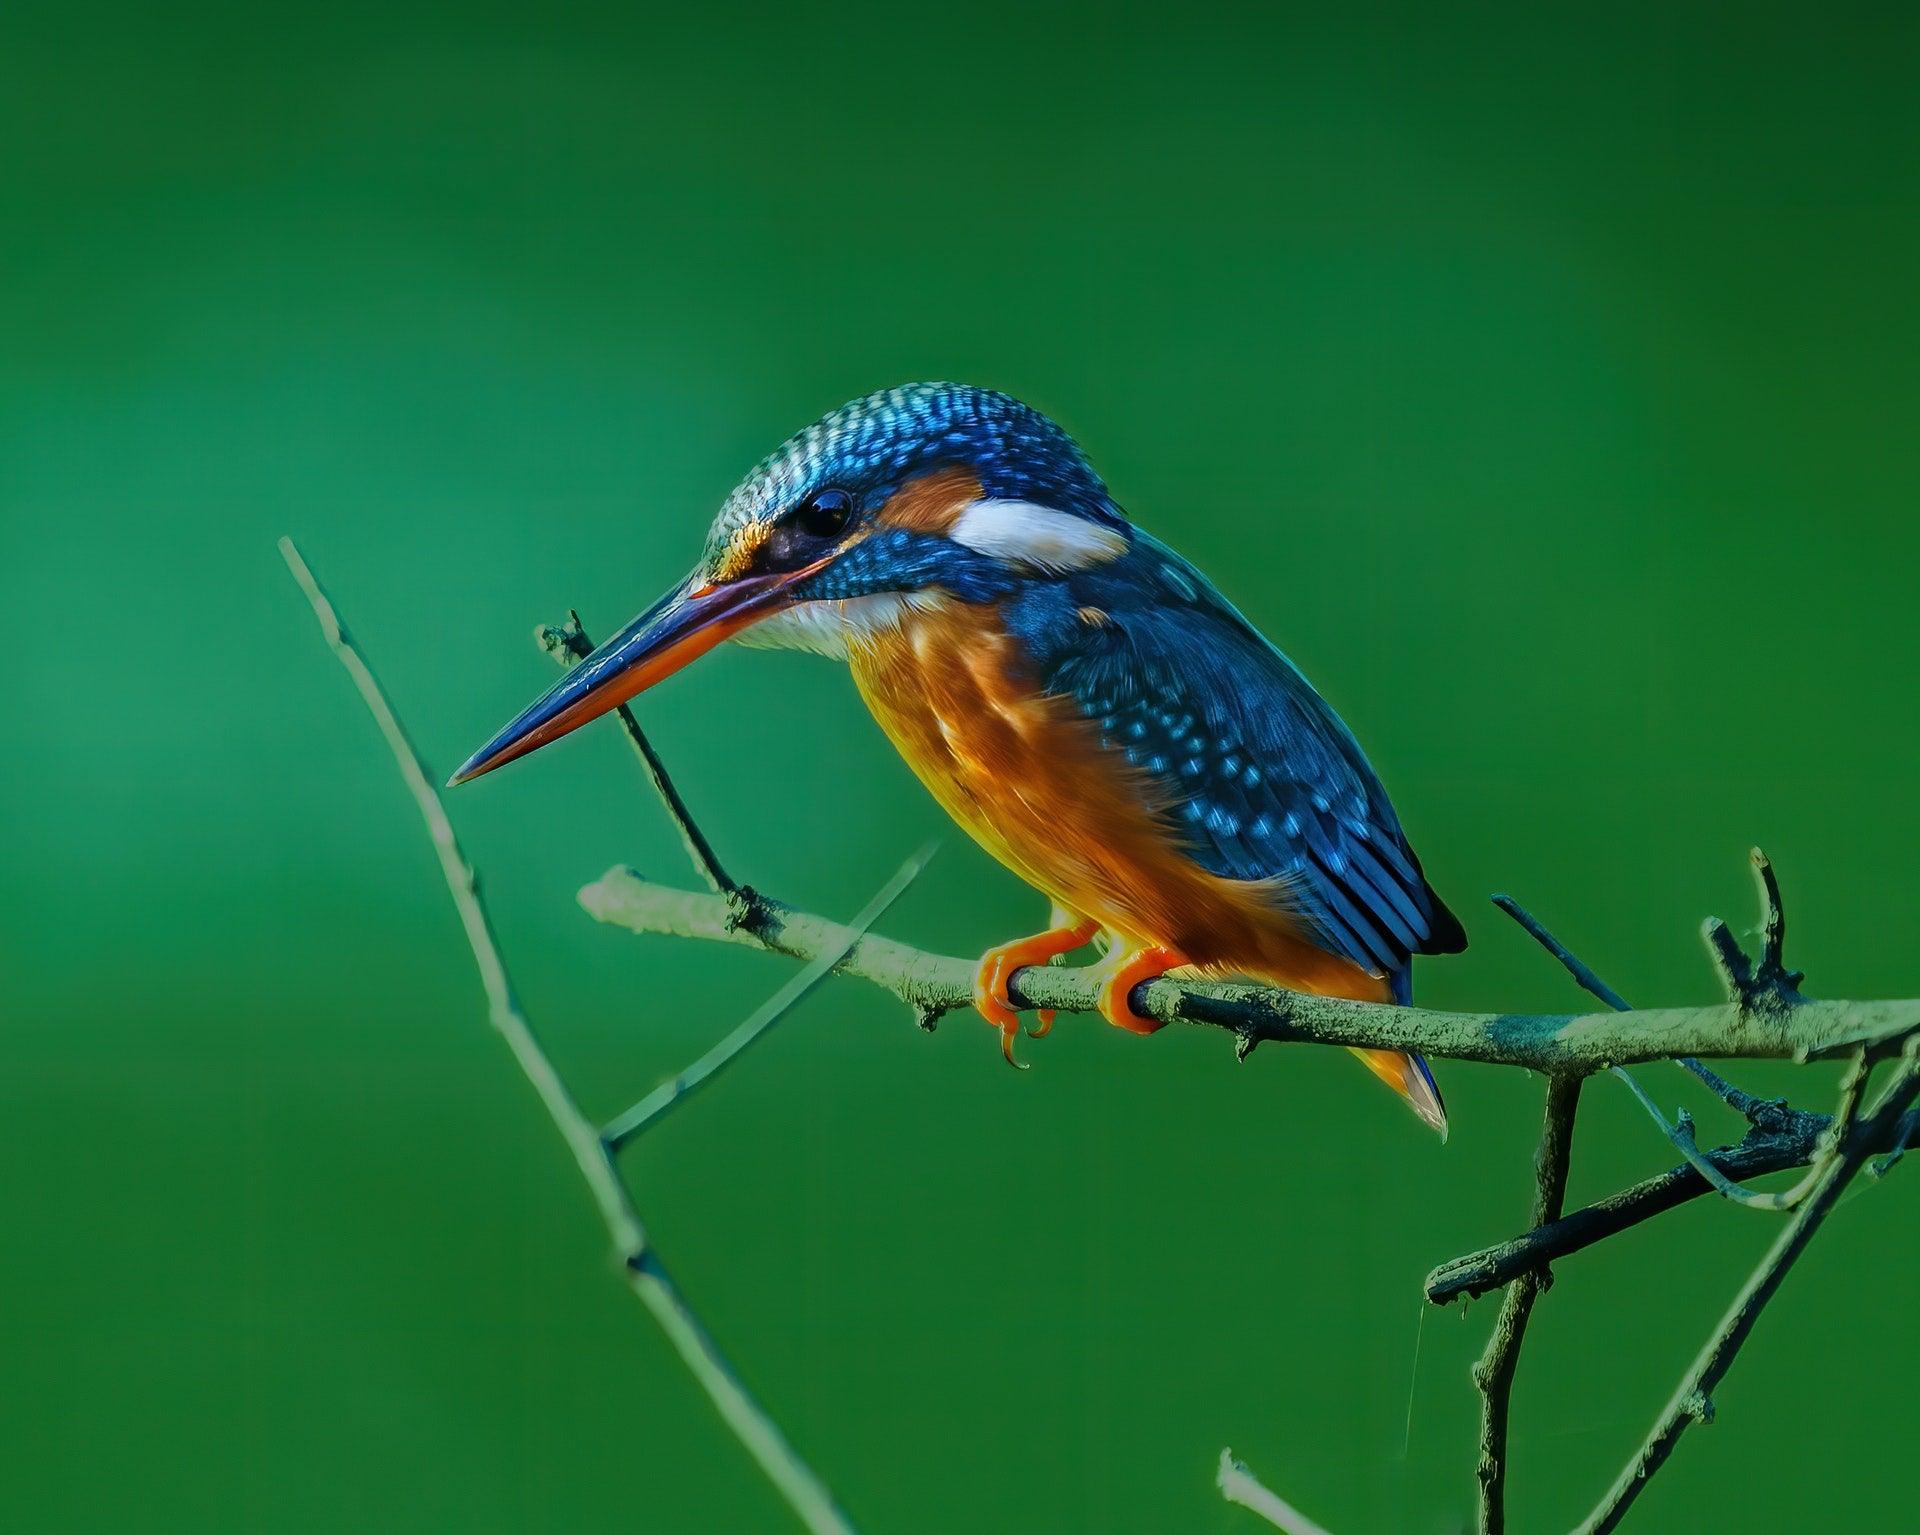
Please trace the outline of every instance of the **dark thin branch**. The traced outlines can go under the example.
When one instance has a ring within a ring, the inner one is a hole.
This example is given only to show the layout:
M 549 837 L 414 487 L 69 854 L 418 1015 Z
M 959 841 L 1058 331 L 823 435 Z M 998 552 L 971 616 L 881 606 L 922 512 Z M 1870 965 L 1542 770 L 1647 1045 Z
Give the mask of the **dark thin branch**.
M 1500 1312 L 1483 1355 L 1471 1371 L 1482 1398 L 1480 1457 L 1477 1470 L 1480 1487 L 1480 1528 L 1484 1535 L 1501 1535 L 1505 1528 L 1505 1493 L 1511 1391 L 1523 1342 L 1536 1299 L 1553 1283 L 1550 1271 L 1544 1263 L 1519 1275 L 1507 1288 Z M 1573 1133 L 1582 1079 L 1568 1076 L 1548 1079 L 1542 1129 L 1535 1157 L 1536 1190 L 1530 1219 L 1537 1228 L 1560 1218 L 1568 1177 Z
M 1436 1267 L 1423 1282 L 1428 1301 L 1443 1304 L 1493 1291 L 1539 1265 L 1566 1257 L 1714 1191 L 1693 1167 L 1682 1163 L 1552 1222 Z M 1789 1110 L 1794 1126 L 1787 1131 L 1752 1130 L 1739 1145 L 1704 1153 L 1723 1175 L 1742 1182 L 1809 1165 L 1819 1154 L 1831 1122 L 1825 1115 Z M 1900 1126 L 1888 1124 L 1873 1152 L 1892 1152 Z
M 359 649 L 343 627 L 335 609 L 292 541 L 282 538 L 279 547 L 329 643 L 374 718 L 425 821 L 480 975 L 491 1018 L 568 1146 L 603 1218 L 628 1286 L 651 1313 L 717 1411 L 804 1525 L 816 1535 L 853 1535 L 853 1528 L 832 1496 L 745 1387 L 659 1260 L 604 1142 L 554 1068 L 518 1004 L 472 870 L 406 732 Z
M 1631 1011 L 1630 1005 L 1511 896 L 1502 893 L 1492 896 L 1493 904 L 1508 915 L 1565 968 L 1578 985 L 1613 1010 L 1622 1012 Z
M 1576 1535 L 1605 1535 L 1615 1529 L 1651 1478 L 1669 1458 L 1682 1435 L 1695 1422 L 1711 1421 L 1714 1411 L 1713 1393 L 1726 1375 L 1768 1303 L 1879 1140 L 1890 1134 L 1920 1093 L 1920 1056 L 1910 1044 L 1900 1073 L 1868 1117 L 1845 1136 L 1837 1155 L 1828 1161 L 1815 1189 L 1790 1219 L 1773 1246 L 1739 1292 L 1641 1445 L 1592 1514 L 1579 1526 Z
M 615 710 L 628 739 L 683 842 L 695 868 L 715 892 L 730 897 L 746 894 L 724 869 L 700 827 L 693 818 L 663 762 L 630 709 L 624 702 Z M 577 612 L 571 612 L 565 626 L 542 626 L 535 631 L 536 642 L 565 670 L 592 653 L 594 645 L 584 631 Z

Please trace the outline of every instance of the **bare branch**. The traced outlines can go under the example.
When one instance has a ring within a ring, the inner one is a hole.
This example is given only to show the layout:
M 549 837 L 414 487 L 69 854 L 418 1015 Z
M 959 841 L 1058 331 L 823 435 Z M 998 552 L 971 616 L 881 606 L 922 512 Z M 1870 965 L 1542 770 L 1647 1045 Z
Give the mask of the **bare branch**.
M 723 1419 L 804 1524 L 817 1535 L 853 1535 L 853 1528 L 827 1489 L 747 1391 L 660 1262 L 598 1131 L 579 1109 L 520 1009 L 474 876 L 416 752 L 378 682 L 297 548 L 284 537 L 278 547 L 309 602 L 323 633 L 374 718 L 425 821 L 480 974 L 493 1026 L 502 1035 L 571 1151 L 601 1214 L 630 1288 L 648 1309 Z
M 1471 1371 L 1482 1398 L 1480 1457 L 1477 1470 L 1480 1487 L 1480 1528 L 1484 1535 L 1501 1535 L 1505 1528 L 1504 1505 L 1511 1389 L 1535 1300 L 1553 1283 L 1545 1263 L 1518 1275 L 1506 1290 L 1498 1318 L 1483 1355 Z M 1542 1130 L 1535 1157 L 1536 1190 L 1531 1219 L 1536 1227 L 1558 1219 L 1563 1208 L 1581 1080 L 1577 1077 L 1555 1077 L 1548 1080 Z
M 1162 1021 L 1218 1026 L 1243 1040 L 1303 1042 L 1393 1050 L 1527 1068 L 1551 1075 L 1590 1074 L 1610 1065 L 1691 1055 L 1805 1060 L 1850 1053 L 1861 1046 L 1900 1039 L 1920 1026 L 1920 1001 L 1810 1001 L 1779 1015 L 1757 1015 L 1732 1004 L 1582 1015 L 1444 1012 L 1355 1002 L 1250 985 L 1159 980 L 1136 989 L 1134 1007 Z M 595 918 L 630 930 L 748 945 L 809 961 L 842 940 L 841 926 L 761 896 L 744 915 L 720 897 L 658 885 L 618 865 L 579 893 L 580 904 Z M 870 935 L 855 943 L 838 969 L 889 990 L 924 1016 L 970 1005 L 975 961 L 926 952 Z M 1095 1012 L 1098 982 L 1088 970 L 1044 965 L 1017 970 L 1009 986 L 1016 1004 L 1068 1012 Z
M 1217 1486 L 1226 1500 L 1248 1508 L 1288 1535 L 1329 1535 L 1325 1529 L 1302 1514 L 1261 1483 L 1244 1463 L 1234 1458 L 1230 1449 L 1222 1449 L 1217 1471 Z
M 1513 898 L 1505 894 L 1497 894 L 1492 897 L 1493 904 L 1512 918 L 1565 968 L 1578 985 L 1615 1011 L 1631 1011 L 1630 1005 Z

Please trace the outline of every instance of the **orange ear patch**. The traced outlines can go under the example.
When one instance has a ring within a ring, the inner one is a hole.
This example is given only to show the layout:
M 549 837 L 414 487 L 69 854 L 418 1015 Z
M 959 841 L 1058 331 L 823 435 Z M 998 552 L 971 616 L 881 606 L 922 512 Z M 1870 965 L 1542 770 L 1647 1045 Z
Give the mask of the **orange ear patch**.
M 982 497 L 982 488 L 976 475 L 964 468 L 950 467 L 931 472 L 909 481 L 894 493 L 877 513 L 876 522 L 882 526 L 904 528 L 927 533 L 945 533 L 951 529 L 965 507 Z

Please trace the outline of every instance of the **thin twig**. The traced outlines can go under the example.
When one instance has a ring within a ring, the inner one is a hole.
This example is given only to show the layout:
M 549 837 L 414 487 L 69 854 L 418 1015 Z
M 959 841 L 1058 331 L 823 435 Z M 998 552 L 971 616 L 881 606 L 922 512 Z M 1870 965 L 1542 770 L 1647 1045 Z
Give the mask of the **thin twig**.
M 1780 1195 L 1747 1190 L 1725 1176 L 1714 1163 L 1701 1153 L 1693 1136 L 1691 1118 L 1682 1110 L 1677 1123 L 1669 1123 L 1652 1098 L 1625 1068 L 1616 1064 L 1607 1068 L 1613 1076 L 1626 1085 L 1666 1137 L 1716 1192 L 1747 1208 L 1778 1210 L 1792 1207 L 1778 1202 Z M 1565 967 L 1580 986 L 1619 1012 L 1631 1012 L 1631 1006 L 1524 908 L 1507 895 L 1496 895 L 1493 903 L 1510 916 Z M 1757 1109 L 1779 1110 L 1780 1105 L 1766 1104 L 1739 1089 L 1693 1057 L 1680 1057 L 1678 1063 L 1695 1073 L 1731 1105 L 1742 1108 L 1751 1122 L 1758 1123 Z M 1769 924 L 1768 931 L 1777 939 L 1781 931 L 1777 921 Z M 1818 1175 L 1817 1167 L 1801 1187 L 1809 1189 Z M 1775 915 L 1778 911 L 1776 888 Z
M 1289 1535 L 1329 1535 L 1325 1529 L 1305 1516 L 1261 1483 L 1244 1463 L 1234 1458 L 1230 1449 L 1222 1449 L 1216 1479 L 1218 1488 L 1227 1501 L 1246 1507 Z
M 1631 1005 L 1563 944 L 1557 937 L 1509 895 L 1497 894 L 1491 898 L 1494 904 L 1514 920 L 1566 969 L 1577 984 L 1616 1011 L 1632 1011 Z M 1678 1064 L 1693 1074 L 1720 1098 L 1753 1123 L 1760 1112 L 1775 1107 L 1745 1092 L 1692 1056 L 1676 1057 Z
M 1910 1042 L 1902 1071 L 1867 1118 L 1845 1137 L 1837 1155 L 1828 1161 L 1813 1192 L 1792 1216 L 1771 1249 L 1740 1290 L 1639 1448 L 1595 1510 L 1578 1528 L 1575 1535 L 1605 1535 L 1617 1527 L 1650 1478 L 1664 1464 L 1689 1426 L 1714 1417 L 1713 1392 L 1728 1372 L 1759 1317 L 1875 1145 L 1877 1134 L 1886 1134 L 1920 1094 L 1920 1057 Z
M 1625 1083 L 1670 1141 L 1719 1194 L 1743 1208 L 1776 1214 L 1796 1208 L 1816 1187 L 1835 1146 L 1851 1128 L 1871 1070 L 1872 1058 L 1865 1049 L 1856 1053 L 1843 1080 L 1839 1106 L 1806 1175 L 1787 1190 L 1756 1191 L 1726 1177 L 1697 1147 L 1691 1117 L 1683 1110 L 1674 1123 L 1669 1123 L 1653 1100 L 1623 1068 L 1613 1068 L 1612 1074 Z
M 1480 1488 L 1480 1528 L 1484 1535 L 1501 1535 L 1505 1528 L 1505 1492 L 1511 1391 L 1523 1342 L 1536 1299 L 1553 1283 L 1550 1271 L 1544 1263 L 1517 1276 L 1507 1288 L 1494 1329 L 1471 1375 L 1482 1396 L 1480 1455 L 1477 1472 Z M 1569 1172 L 1572 1139 L 1582 1079 L 1569 1076 L 1548 1079 L 1541 1134 L 1535 1157 L 1536 1190 L 1530 1219 L 1536 1227 L 1560 1218 Z
M 1776 1018 L 1756 1018 L 1734 1004 L 1587 1014 L 1454 1013 L 1349 1001 L 1251 985 L 1159 979 L 1135 990 L 1134 1008 L 1158 1020 L 1219 1027 L 1243 1040 L 1300 1042 L 1396 1050 L 1533 1069 L 1550 1075 L 1589 1074 L 1613 1064 L 1668 1059 L 1684 1054 L 1756 1059 L 1810 1059 L 1849 1054 L 1861 1046 L 1898 1040 L 1920 1026 L 1920 1001 L 1810 1001 Z M 658 933 L 769 949 L 806 962 L 843 939 L 843 926 L 759 896 L 745 916 L 721 897 L 658 885 L 618 865 L 579 893 L 580 904 L 595 918 L 640 933 Z M 977 960 L 934 954 L 869 934 L 853 946 L 837 970 L 869 981 L 900 997 L 924 1017 L 970 1005 Z M 1096 1012 L 1100 978 L 1094 970 L 1040 965 L 1017 971 L 1009 988 L 1017 1004 L 1074 1013 Z
M 891 906 L 923 869 L 935 850 L 931 843 L 907 860 L 848 926 L 845 943 L 825 951 L 794 976 L 748 1018 L 687 1068 L 663 1083 L 609 1123 L 601 1133 L 610 1149 L 617 1152 L 717 1075 L 741 1053 L 760 1038 L 827 977 L 870 926 Z
M 727 896 L 741 895 L 742 889 L 726 872 L 699 825 L 692 816 L 664 764 L 628 705 L 621 703 L 615 710 L 627 737 L 685 847 L 694 866 L 715 892 Z M 592 653 L 594 645 L 584 631 L 577 612 L 571 612 L 565 626 L 540 626 L 535 632 L 536 641 L 565 670 Z
M 804 1525 L 818 1535 L 852 1535 L 853 1528 L 826 1488 L 742 1384 L 649 1245 L 643 1225 L 595 1126 L 586 1118 L 545 1053 L 518 1004 L 473 873 L 416 752 L 368 664 L 295 545 L 284 537 L 278 546 L 330 645 L 374 718 L 425 821 L 480 975 L 492 1024 L 504 1039 L 569 1147 L 599 1209 L 630 1288 L 653 1315 L 695 1380 Z
M 1493 904 L 1508 915 L 1565 968 L 1578 985 L 1615 1011 L 1624 1012 L 1633 1010 L 1627 1002 L 1511 896 L 1502 893 L 1492 896 Z

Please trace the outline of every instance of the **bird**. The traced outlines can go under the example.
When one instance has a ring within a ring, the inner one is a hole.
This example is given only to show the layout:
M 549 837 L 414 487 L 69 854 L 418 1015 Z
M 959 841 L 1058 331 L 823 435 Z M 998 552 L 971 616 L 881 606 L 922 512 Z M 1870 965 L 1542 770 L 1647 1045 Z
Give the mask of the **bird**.
M 450 777 L 463 784 L 547 745 L 681 669 L 722 641 L 813 651 L 844 660 L 875 720 L 936 801 L 977 843 L 1052 903 L 1047 929 L 988 949 L 978 964 L 972 1000 L 1012 1064 L 1021 1020 L 1009 986 L 1020 969 L 1097 948 L 1098 1012 L 1119 1028 L 1144 1036 L 1160 1026 L 1133 1006 L 1134 988 L 1160 975 L 1236 978 L 1365 1002 L 1411 1004 L 1412 958 L 1464 949 L 1465 931 L 1432 886 L 1359 742 L 1299 669 L 1191 564 L 1129 517 L 1076 441 L 1047 415 L 1004 392 L 960 383 L 920 383 L 878 391 L 836 409 L 788 439 L 738 483 L 715 516 L 692 572 L 512 719 Z M 1444 1138 L 1448 1121 L 1437 1080 L 1420 1055 L 1359 1048 L 1354 1052 Z M 1045 1012 L 1028 1031 L 1040 1036 L 1054 1020 Z

